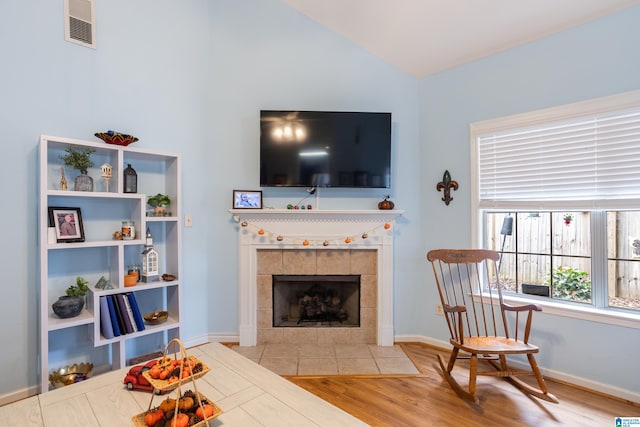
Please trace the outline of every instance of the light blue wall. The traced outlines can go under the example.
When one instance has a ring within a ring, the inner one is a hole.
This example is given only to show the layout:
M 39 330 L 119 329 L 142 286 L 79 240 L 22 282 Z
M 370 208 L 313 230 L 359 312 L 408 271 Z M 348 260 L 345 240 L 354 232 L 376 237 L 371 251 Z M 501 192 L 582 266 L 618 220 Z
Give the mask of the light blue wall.
M 391 191 L 328 190 L 322 193 L 322 208 L 374 208 L 383 195 L 390 193 L 398 209 L 406 210 L 396 226 L 395 318 L 397 335 L 421 335 L 443 340 L 442 319 L 432 314 L 435 299 L 424 255 L 429 248 L 469 245 L 469 169 L 468 122 L 638 88 L 638 58 L 624 60 L 624 54 L 635 55 L 640 30 L 629 28 L 640 12 L 637 8 L 529 46 L 419 81 L 399 71 L 276 0 L 171 0 L 97 1 L 97 50 L 88 49 L 63 41 L 62 1 L 0 2 L 0 51 L 5 59 L 0 70 L 0 127 L 6 153 L 0 172 L 8 196 L 2 201 L 5 212 L 12 214 L 0 250 L 5 304 L 0 312 L 2 342 L 10 344 L 0 355 L 0 365 L 7 367 L 0 385 L 0 396 L 35 386 L 38 351 L 37 256 L 37 143 L 40 133 L 92 140 L 94 132 L 112 128 L 141 137 L 136 146 L 183 153 L 183 212 L 193 216 L 194 227 L 184 229 L 184 340 L 199 340 L 215 334 L 237 334 L 237 226 L 228 213 L 233 189 L 258 187 L 258 113 L 261 108 L 284 108 L 389 111 L 393 114 L 393 171 Z M 560 350 L 544 354 L 543 365 L 632 390 L 639 389 L 612 369 L 596 370 L 587 362 L 576 364 L 575 356 L 595 352 L 566 341 L 594 330 L 593 343 L 605 340 L 598 357 L 616 355 L 605 346 L 619 346 L 624 340 L 640 341 L 636 331 L 553 318 L 541 321 L 541 330 Z M 446 167 L 462 185 L 450 207 L 445 207 L 435 187 Z M 269 190 L 265 190 L 265 204 L 281 207 L 306 195 L 303 190 Z M 631 366 L 626 357 L 618 355 L 612 366 Z M 618 52 L 602 40 L 618 40 L 622 46 Z
M 183 340 L 205 340 L 211 335 L 238 333 L 237 261 L 237 233 L 229 214 L 232 189 L 258 188 L 258 113 L 261 108 L 319 109 L 389 111 L 393 113 L 393 189 L 360 192 L 327 190 L 322 196 L 322 208 L 372 208 L 388 193 L 408 213 L 397 228 L 402 246 L 398 250 L 404 287 L 414 280 L 409 266 L 419 240 L 419 203 L 412 195 L 419 191 L 418 120 L 419 97 L 415 80 L 275 0 L 187 0 L 179 2 L 166 0 L 96 1 L 97 50 L 93 50 L 63 41 L 63 1 L 38 0 L 29 2 L 0 2 L 0 51 L 5 59 L 0 70 L 0 127 L 7 155 L 0 169 L 0 176 L 8 195 L 2 205 L 12 218 L 5 230 L 1 253 L 5 303 L 0 311 L 1 339 L 10 346 L 0 354 L 0 365 L 7 367 L 0 383 L 0 397 L 37 385 L 38 330 L 37 167 L 38 139 L 41 133 L 97 141 L 93 132 L 114 129 L 139 136 L 136 146 L 183 153 L 183 212 L 193 216 L 193 227 L 183 229 L 184 289 Z M 304 191 L 265 191 L 265 203 L 281 207 L 301 199 Z
M 209 285 L 211 291 L 209 331 L 237 333 L 237 226 L 228 213 L 232 189 L 257 189 L 259 182 L 259 109 L 291 109 L 369 111 L 392 111 L 393 174 L 391 190 L 321 190 L 321 208 L 374 209 L 385 194 L 391 194 L 398 207 L 407 211 L 397 228 L 398 240 L 402 242 L 396 253 L 401 286 L 398 291 L 416 282 L 411 265 L 421 248 L 419 238 L 420 223 L 418 195 L 421 191 L 418 139 L 419 100 L 416 81 L 292 9 L 276 1 L 218 1 L 211 4 L 212 77 L 210 83 L 212 107 L 209 142 L 210 170 L 216 172 L 207 185 L 212 194 L 220 195 L 209 202 L 209 220 L 213 226 L 207 259 L 211 269 Z M 264 190 L 265 205 L 283 208 L 289 203 L 296 203 L 308 194 L 302 189 L 268 189 Z M 220 176 L 217 171 L 228 171 Z
M 423 199 L 424 238 L 429 248 L 458 246 L 465 247 L 471 245 L 470 163 L 469 123 L 639 89 L 640 85 L 640 56 L 638 49 L 640 38 L 640 7 L 636 7 L 575 29 L 421 80 L 421 140 L 423 167 L 428 173 L 427 181 L 436 182 L 441 179 L 444 164 L 461 186 L 452 205 L 446 207 L 427 198 Z M 541 365 L 549 369 L 634 391 L 640 392 L 637 375 L 632 374 L 635 357 L 640 351 L 640 330 L 576 320 L 544 314 L 535 318 L 533 337 L 543 350 L 538 359 Z M 438 323 L 424 322 L 418 332 L 423 335 L 445 339 L 444 332 Z M 431 290 L 429 298 L 436 298 L 436 292 Z

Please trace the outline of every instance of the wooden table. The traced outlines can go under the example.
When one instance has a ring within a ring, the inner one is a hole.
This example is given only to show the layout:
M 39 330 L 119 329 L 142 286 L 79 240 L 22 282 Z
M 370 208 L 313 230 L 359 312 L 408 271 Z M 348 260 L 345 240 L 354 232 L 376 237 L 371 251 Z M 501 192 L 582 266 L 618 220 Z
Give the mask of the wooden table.
M 366 426 L 366 424 L 239 354 L 218 343 L 211 343 L 186 350 L 188 354 L 196 356 L 209 366 L 211 371 L 196 381 L 197 389 L 220 407 L 225 412 L 209 424 L 213 426 L 297 426 Z M 3 426 L 83 427 L 102 426 L 132 426 L 131 417 L 148 409 L 151 396 L 148 392 L 127 390 L 122 381 L 128 370 L 126 368 L 97 376 L 82 382 L 0 407 L 0 419 Z M 161 403 L 162 395 L 154 398 L 154 405 Z M 183 392 L 192 388 L 191 384 L 183 385 Z

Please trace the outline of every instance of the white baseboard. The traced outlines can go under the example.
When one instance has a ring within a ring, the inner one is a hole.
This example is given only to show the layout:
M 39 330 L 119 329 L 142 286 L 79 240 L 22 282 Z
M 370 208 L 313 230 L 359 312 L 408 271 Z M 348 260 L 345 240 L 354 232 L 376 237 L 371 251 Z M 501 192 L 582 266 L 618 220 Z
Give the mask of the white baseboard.
M 539 366 L 544 377 L 550 380 L 555 380 L 563 382 L 596 392 L 633 402 L 640 403 L 640 393 L 624 389 L 608 384 L 598 382 L 555 370 L 549 369 Z M 418 342 L 446 349 L 452 348 L 449 342 L 439 340 L 419 335 L 395 335 L 395 342 Z M 515 360 L 510 362 L 514 367 L 523 368 L 527 368 L 529 364 Z
M 17 401 L 37 395 L 39 390 L 37 386 L 30 386 L 30 387 L 17 391 L 5 394 L 0 396 L 0 407 Z

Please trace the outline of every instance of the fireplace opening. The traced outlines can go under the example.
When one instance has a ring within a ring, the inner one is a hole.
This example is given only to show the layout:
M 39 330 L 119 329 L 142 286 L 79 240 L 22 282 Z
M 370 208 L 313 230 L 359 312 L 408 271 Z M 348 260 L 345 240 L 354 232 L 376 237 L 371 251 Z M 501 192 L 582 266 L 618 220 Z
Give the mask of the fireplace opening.
M 360 327 L 360 275 L 273 275 L 273 327 Z

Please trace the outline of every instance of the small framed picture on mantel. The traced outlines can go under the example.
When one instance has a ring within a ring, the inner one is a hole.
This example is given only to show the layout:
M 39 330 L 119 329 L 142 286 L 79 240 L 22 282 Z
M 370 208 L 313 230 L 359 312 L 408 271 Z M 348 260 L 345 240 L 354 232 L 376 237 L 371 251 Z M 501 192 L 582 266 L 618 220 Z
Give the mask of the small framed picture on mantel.
M 233 209 L 262 209 L 263 206 L 262 201 L 262 191 L 248 190 L 233 190 Z

